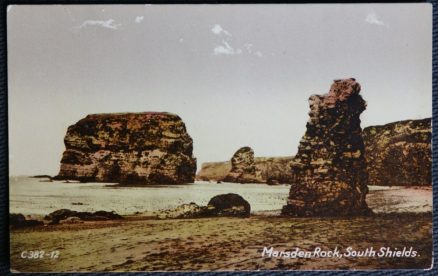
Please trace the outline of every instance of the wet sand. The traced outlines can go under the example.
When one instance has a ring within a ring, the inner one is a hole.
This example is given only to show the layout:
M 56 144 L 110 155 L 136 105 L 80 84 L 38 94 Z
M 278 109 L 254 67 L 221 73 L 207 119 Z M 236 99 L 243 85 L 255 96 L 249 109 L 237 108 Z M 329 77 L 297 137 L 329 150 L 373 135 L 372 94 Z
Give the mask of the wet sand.
M 145 219 L 140 217 L 128 218 L 122 221 L 89 222 L 81 224 L 37 227 L 32 229 L 15 230 L 11 232 L 11 267 L 17 271 L 173 271 L 260 270 L 333 269 L 419 268 L 427 268 L 431 267 L 432 241 L 432 225 L 431 212 L 420 214 L 381 214 L 374 217 L 342 219 L 336 218 L 293 218 L 254 216 L 248 219 L 230 218 L 181 219 L 166 220 Z M 395 248 L 411 247 L 419 253 L 418 257 L 372 258 L 303 258 L 297 259 L 261 257 L 264 246 L 272 246 L 277 250 L 288 250 L 297 247 L 306 250 L 313 250 L 318 246 L 325 250 L 337 248 L 342 251 L 350 246 L 357 250 L 363 250 L 371 246 L 375 249 L 388 246 Z M 58 259 L 24 259 L 19 256 L 23 250 L 43 250 L 47 253 L 58 249 L 60 254 Z

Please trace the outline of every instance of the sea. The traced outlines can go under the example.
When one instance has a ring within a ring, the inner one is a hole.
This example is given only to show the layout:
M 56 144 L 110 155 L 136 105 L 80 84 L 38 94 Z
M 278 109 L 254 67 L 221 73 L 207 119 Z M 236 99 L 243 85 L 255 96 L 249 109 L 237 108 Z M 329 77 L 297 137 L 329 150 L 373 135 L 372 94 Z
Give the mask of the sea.
M 189 184 L 177 185 L 156 185 L 129 187 L 122 186 L 112 183 L 84 183 L 60 181 L 51 181 L 47 178 L 35 178 L 27 176 L 10 176 L 9 181 L 9 195 L 10 213 L 21 213 L 27 215 L 45 215 L 59 209 L 69 209 L 79 211 L 96 211 L 100 210 L 113 211 L 122 215 L 148 214 L 162 210 L 175 208 L 180 205 L 193 202 L 199 205 L 206 205 L 211 198 L 219 194 L 234 193 L 239 194 L 251 204 L 251 213 L 273 215 L 280 214 L 281 209 L 286 203 L 290 188 L 289 185 L 244 184 L 207 182 L 201 181 Z M 427 212 L 432 210 L 432 187 L 369 186 L 369 192 L 367 196 L 367 203 L 372 210 L 377 213 L 404 212 Z

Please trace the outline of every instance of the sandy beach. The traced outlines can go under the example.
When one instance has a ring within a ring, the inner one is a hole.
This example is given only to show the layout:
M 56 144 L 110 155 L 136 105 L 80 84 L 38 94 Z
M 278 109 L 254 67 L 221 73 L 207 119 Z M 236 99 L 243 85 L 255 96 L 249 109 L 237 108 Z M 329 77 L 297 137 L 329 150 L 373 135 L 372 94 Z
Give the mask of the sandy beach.
M 431 267 L 432 241 L 432 222 L 430 213 L 419 214 L 381 215 L 371 218 L 340 219 L 336 218 L 290 218 L 255 216 L 247 219 L 231 218 L 222 218 L 155 220 L 138 218 L 128 218 L 122 221 L 93 222 L 71 225 L 50 226 L 24 230 L 11 231 L 11 266 L 13 270 L 30 272 L 55 271 L 184 271 L 251 270 L 328 269 L 425 268 Z M 313 250 L 317 247 L 329 250 L 337 248 L 342 251 L 349 246 L 361 251 L 371 246 L 375 249 L 388 246 L 394 248 L 412 247 L 420 254 L 415 258 L 410 257 L 398 258 L 304 258 L 294 259 L 261 257 L 264 246 L 273 247 L 277 250 L 286 250 L 298 247 L 304 250 Z M 21 252 L 32 249 L 48 252 L 59 250 L 59 258 L 27 259 L 20 258 Z
M 123 220 L 84 222 L 72 224 L 49 225 L 11 230 L 11 268 L 15 271 L 46 271 L 50 272 L 73 271 L 189 271 L 244 270 L 337 269 L 414 268 L 427 268 L 431 266 L 432 243 L 432 187 L 394 187 L 372 186 L 366 200 L 375 213 L 372 217 L 338 218 L 292 218 L 279 216 L 279 212 L 286 199 L 289 185 L 270 186 L 261 184 L 203 183 L 184 185 L 153 187 L 112 187 L 108 184 L 92 183 L 83 184 L 55 182 L 46 182 L 33 178 L 21 178 L 20 182 L 11 182 L 11 212 L 20 212 L 30 217 L 41 218 L 48 213 L 61 208 L 67 208 L 78 211 L 115 210 L 124 216 Z M 205 204 L 211 196 L 228 192 L 238 192 L 251 203 L 252 217 L 245 218 L 158 219 L 154 216 L 164 209 L 191 202 Z M 319 247 L 325 250 L 345 250 L 350 247 L 360 251 L 372 247 L 377 251 L 381 246 L 401 249 L 411 247 L 419 253 L 416 257 L 355 258 L 351 257 L 333 258 L 279 258 L 262 256 L 264 247 L 273 247 L 277 250 L 292 250 L 297 247 L 303 250 L 312 251 Z M 31 250 L 59 253 L 59 258 L 44 257 L 40 259 L 23 258 L 22 253 Z M 71 205 L 80 201 L 83 205 Z

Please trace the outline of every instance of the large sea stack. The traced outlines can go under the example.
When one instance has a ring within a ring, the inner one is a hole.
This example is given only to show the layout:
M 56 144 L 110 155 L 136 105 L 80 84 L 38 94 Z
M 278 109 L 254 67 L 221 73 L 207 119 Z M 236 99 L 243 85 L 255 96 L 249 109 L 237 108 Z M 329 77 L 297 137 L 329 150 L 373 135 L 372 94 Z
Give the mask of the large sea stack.
M 89 115 L 68 128 L 64 141 L 66 148 L 62 156 L 60 172 L 55 179 L 78 180 L 84 182 L 109 182 L 125 184 L 170 184 L 189 183 L 193 182 L 196 170 L 196 159 L 192 156 L 193 144 L 192 139 L 187 132 L 185 125 L 179 116 L 170 113 L 146 112 L 140 113 L 97 114 Z
M 360 95 L 360 86 L 354 78 L 342 80 L 335 80 L 327 94 L 323 95 L 313 95 L 309 98 L 310 110 L 309 114 L 310 118 L 306 126 L 307 130 L 300 143 L 298 152 L 292 162 L 293 178 L 287 205 L 283 206 L 282 214 L 290 216 L 339 216 L 362 215 L 370 214 L 371 212 L 366 203 L 365 198 L 368 191 L 366 165 L 364 154 L 364 145 L 360 123 L 360 114 L 366 109 L 366 103 Z
M 408 120 L 395 122 L 380 126 L 371 126 L 364 129 L 363 135 L 366 151 L 366 155 L 369 178 L 369 185 L 432 185 L 431 169 L 432 163 L 431 140 L 431 119 L 427 118 L 420 120 Z

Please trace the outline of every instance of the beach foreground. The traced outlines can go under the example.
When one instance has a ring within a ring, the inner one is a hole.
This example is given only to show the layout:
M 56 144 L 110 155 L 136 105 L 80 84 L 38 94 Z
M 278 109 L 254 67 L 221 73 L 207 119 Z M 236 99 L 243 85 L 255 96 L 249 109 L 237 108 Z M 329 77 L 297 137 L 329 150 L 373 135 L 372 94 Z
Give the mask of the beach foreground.
M 11 231 L 11 266 L 13 270 L 26 272 L 101 271 L 139 271 L 246 270 L 335 269 L 418 268 L 425 269 L 431 267 L 432 249 L 432 224 L 431 213 L 417 213 L 379 214 L 372 217 L 340 218 L 291 218 L 272 216 L 253 216 L 247 219 L 235 218 L 175 219 L 160 220 L 143 217 L 128 217 L 120 221 L 106 221 L 39 227 Z M 296 259 L 288 258 L 262 257 L 263 247 L 273 247 L 277 250 L 293 250 L 297 247 L 310 251 L 320 246 L 323 250 L 332 250 L 337 247 L 342 253 L 349 247 L 359 251 L 372 247 L 376 251 L 381 247 L 389 247 L 393 250 L 413 247 L 419 254 L 415 257 L 379 257 L 303 258 Z M 55 259 L 47 257 L 39 259 L 21 258 L 22 251 L 41 250 L 46 252 L 59 251 L 59 257 Z

